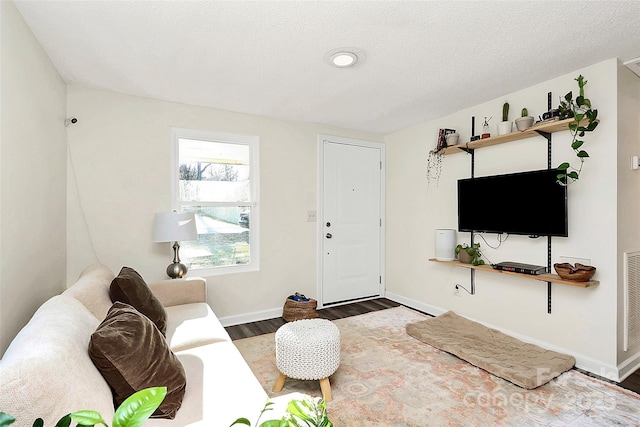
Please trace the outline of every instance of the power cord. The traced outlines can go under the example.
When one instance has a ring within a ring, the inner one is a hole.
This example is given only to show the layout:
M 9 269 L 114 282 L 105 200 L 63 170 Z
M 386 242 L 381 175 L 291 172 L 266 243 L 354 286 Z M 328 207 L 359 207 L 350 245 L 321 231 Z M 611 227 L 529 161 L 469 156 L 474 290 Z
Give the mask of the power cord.
M 473 294 L 468 290 L 468 289 L 463 286 L 459 284 L 456 284 L 455 287 L 456 290 L 462 289 L 471 295 Z
M 504 239 L 502 234 L 498 234 L 496 238 L 497 238 L 498 244 L 495 246 L 491 246 L 493 245 L 489 244 L 485 237 L 485 236 L 480 233 L 474 233 L 474 237 L 479 237 L 482 239 L 486 246 L 492 249 L 497 249 L 508 239 L 510 235 L 508 234 L 504 235 Z M 486 258 L 490 265 L 493 265 L 493 262 L 488 258 L 484 252 L 483 251 L 482 255 L 485 259 Z

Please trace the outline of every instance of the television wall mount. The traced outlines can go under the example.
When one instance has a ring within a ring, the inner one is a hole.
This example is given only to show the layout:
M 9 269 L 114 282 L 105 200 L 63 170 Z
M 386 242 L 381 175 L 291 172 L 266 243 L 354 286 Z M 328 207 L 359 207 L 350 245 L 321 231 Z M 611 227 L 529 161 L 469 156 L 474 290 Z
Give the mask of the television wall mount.
M 547 140 L 547 169 L 552 169 L 552 133 L 536 130 L 534 131 Z M 475 149 L 469 147 L 467 142 L 464 147 L 460 147 L 460 149 L 470 155 L 470 170 L 471 178 L 475 178 Z M 456 289 L 461 288 L 473 296 L 475 293 L 475 269 L 470 269 L 470 290 L 467 290 L 464 286 L 456 284 Z M 552 266 L 552 237 L 547 235 L 547 270 L 550 274 Z M 552 314 L 552 282 L 547 282 L 547 313 Z M 548 92 L 547 97 L 547 110 L 552 111 L 552 92 Z M 475 136 L 475 116 L 472 116 L 471 129 L 471 134 Z M 474 231 L 471 230 L 470 245 L 473 246 L 474 242 Z

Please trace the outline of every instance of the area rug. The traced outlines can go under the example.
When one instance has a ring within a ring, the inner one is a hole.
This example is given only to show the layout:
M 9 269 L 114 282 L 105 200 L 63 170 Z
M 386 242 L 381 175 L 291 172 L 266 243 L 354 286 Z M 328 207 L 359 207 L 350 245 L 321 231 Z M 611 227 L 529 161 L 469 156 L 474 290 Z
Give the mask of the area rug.
M 408 324 L 427 319 L 426 315 L 404 307 L 397 307 L 334 321 L 341 333 L 341 365 L 331 379 L 333 400 L 327 404 L 329 416 L 336 427 L 368 427 L 385 426 L 404 427 L 484 425 L 489 426 L 640 426 L 640 396 L 614 385 L 571 370 L 533 390 L 526 390 L 466 362 L 450 354 L 423 343 L 407 334 L 404 327 Z M 274 334 L 260 336 L 234 341 L 263 387 L 271 397 L 297 391 L 320 397 L 321 393 L 318 381 L 303 381 L 288 379 L 281 393 L 273 393 L 271 389 L 278 374 L 275 364 L 275 349 Z
M 449 311 L 439 316 L 408 324 L 405 329 L 409 335 L 423 342 L 452 354 L 474 365 L 524 388 L 532 389 L 544 384 L 573 367 L 576 359 L 572 356 L 545 349 L 533 344 L 524 342 L 501 332 L 465 318 Z

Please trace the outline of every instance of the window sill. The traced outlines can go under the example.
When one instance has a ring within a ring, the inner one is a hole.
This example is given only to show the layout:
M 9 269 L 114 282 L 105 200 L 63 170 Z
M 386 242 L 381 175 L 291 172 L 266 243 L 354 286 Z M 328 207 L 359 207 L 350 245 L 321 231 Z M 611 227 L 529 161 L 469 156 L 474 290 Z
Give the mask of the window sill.
M 189 269 L 187 275 L 188 276 L 215 276 L 235 274 L 244 273 L 255 272 L 260 270 L 258 265 L 247 264 L 249 265 L 243 265 L 225 266 L 208 268 L 194 269 Z

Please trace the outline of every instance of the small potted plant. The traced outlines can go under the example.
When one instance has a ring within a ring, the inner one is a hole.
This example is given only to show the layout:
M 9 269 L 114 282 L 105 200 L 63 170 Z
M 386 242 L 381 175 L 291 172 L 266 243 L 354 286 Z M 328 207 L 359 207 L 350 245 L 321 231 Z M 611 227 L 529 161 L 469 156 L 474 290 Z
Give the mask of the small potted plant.
M 515 121 L 516 127 L 518 131 L 523 131 L 527 129 L 533 125 L 534 121 L 534 117 L 528 115 L 528 111 L 527 108 L 523 108 L 521 113 L 521 117 L 517 118 Z
M 486 263 L 481 258 L 482 256 L 479 243 L 474 243 L 471 247 L 465 243 L 461 244 L 458 244 L 455 249 L 455 252 L 458 257 L 458 260 L 462 263 L 470 264 L 475 265 L 483 265 Z
M 510 103 L 506 102 L 503 104 L 502 121 L 503 122 L 498 123 L 498 135 L 502 135 L 506 134 L 511 133 L 512 129 L 512 122 L 508 120 L 509 108 L 509 104 Z

